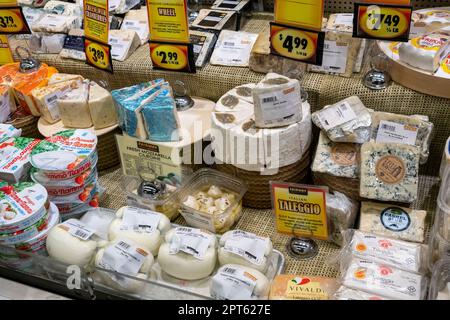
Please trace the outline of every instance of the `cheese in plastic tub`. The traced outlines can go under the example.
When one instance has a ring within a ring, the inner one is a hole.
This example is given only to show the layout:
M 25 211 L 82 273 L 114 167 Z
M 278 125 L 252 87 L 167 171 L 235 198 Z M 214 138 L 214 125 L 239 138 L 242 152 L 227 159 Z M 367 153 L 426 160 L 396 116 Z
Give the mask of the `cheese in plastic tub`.
M 187 224 L 194 227 L 208 230 L 215 233 L 223 233 L 229 230 L 240 218 L 242 211 L 242 199 L 247 189 L 247 185 L 241 180 L 213 169 L 204 168 L 195 172 L 186 182 L 181 188 L 179 195 L 180 207 L 180 212 L 186 220 Z
M 48 195 L 46 189 L 41 185 L 31 182 L 25 182 L 13 185 L 5 185 L 0 188 L 0 234 L 10 234 L 21 231 L 34 225 L 44 218 L 47 214 L 48 200 Z
M 63 179 L 76 176 L 85 170 L 93 161 L 96 155 L 97 136 L 90 130 L 79 129 L 62 131 L 40 142 L 33 150 L 30 157 L 30 161 L 33 167 L 38 169 L 49 178 L 59 179 Z
M 450 300 L 450 257 L 439 260 L 433 267 L 432 273 L 428 295 L 428 300 Z

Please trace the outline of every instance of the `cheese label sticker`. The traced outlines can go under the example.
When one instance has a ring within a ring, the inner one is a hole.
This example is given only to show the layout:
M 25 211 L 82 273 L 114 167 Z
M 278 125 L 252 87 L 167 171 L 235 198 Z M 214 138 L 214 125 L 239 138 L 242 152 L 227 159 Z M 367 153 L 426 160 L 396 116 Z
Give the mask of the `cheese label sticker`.
M 221 300 L 250 300 L 256 285 L 256 279 L 253 275 L 241 268 L 235 267 L 226 267 L 219 269 L 218 273 L 213 277 L 211 287 L 211 295 L 214 299 Z
M 348 102 L 343 102 L 343 103 L 326 108 L 322 109 L 318 114 L 318 118 L 323 128 L 327 131 L 345 123 L 353 120 L 357 118 L 355 113 Z
M 196 69 L 194 59 L 193 44 L 179 44 L 164 42 L 160 42 L 150 41 L 150 54 L 152 62 L 153 69 L 159 69 L 169 71 L 175 71 L 195 73 Z
M 411 224 L 411 218 L 407 212 L 398 207 L 390 207 L 383 210 L 380 215 L 380 219 L 383 226 L 387 229 L 395 232 L 399 232 L 407 230 Z
M 408 42 L 409 38 L 410 26 L 412 14 L 412 6 L 406 5 L 384 5 L 386 4 L 375 5 L 360 3 L 355 3 L 354 8 L 354 14 L 353 37 L 395 41 Z
M 21 7 L 0 7 L 0 34 L 31 34 L 31 32 L 27 22 L 25 18 Z
M 177 227 L 170 243 L 169 254 L 176 254 L 180 251 L 187 253 L 200 260 L 203 260 L 208 249 L 212 241 L 213 234 L 208 233 L 201 231 L 203 230 L 193 228 L 185 227 Z
M 397 123 L 384 120 L 381 120 L 379 126 L 376 138 L 376 143 L 398 143 L 410 145 L 415 145 L 417 137 L 418 132 L 418 128 L 416 126 L 404 124 Z
M 276 0 L 274 8 L 275 20 L 277 23 L 281 23 L 291 25 L 321 30 L 324 8 L 324 0 Z
M 296 277 L 287 282 L 286 295 L 285 293 L 286 298 L 294 300 L 328 300 L 329 296 L 326 292 L 322 287 L 320 282 L 316 281 L 312 281 L 309 277 Z
M 347 64 L 348 48 L 349 48 L 347 43 L 341 43 L 334 41 L 325 40 L 324 44 L 323 61 L 321 66 L 312 65 L 311 70 L 316 72 L 318 71 L 329 72 L 339 74 L 345 73 Z
M 0 65 L 4 65 L 5 64 L 14 62 L 14 61 L 11 50 L 9 44 L 8 39 L 6 35 L 0 35 Z M 5 99 L 4 104 L 8 101 Z
M 358 162 L 357 161 L 358 154 L 356 146 L 352 144 L 342 143 L 335 143 L 331 149 L 331 155 L 333 162 L 339 165 L 344 166 L 349 166 L 354 165 Z
M 450 40 L 450 36 L 448 34 L 436 32 L 428 35 L 424 35 L 424 36 L 411 39 L 411 43 L 414 47 L 425 50 L 430 51 L 439 51 L 441 47 L 445 44 Z
M 324 187 L 312 186 L 278 182 L 271 182 L 272 204 L 275 216 L 277 230 L 279 233 L 288 234 L 300 237 L 309 237 L 323 240 L 327 240 L 329 234 L 326 207 L 326 195 L 328 188 Z
M 73 236 L 78 238 L 82 240 L 88 240 L 95 232 L 92 230 L 86 227 L 82 222 L 75 219 L 66 220 L 63 224 L 59 225 L 60 228 L 68 232 Z
M 378 178 L 383 182 L 387 184 L 397 184 L 401 182 L 404 178 L 406 174 L 406 167 L 404 161 L 398 157 L 392 155 L 388 155 L 379 159 L 376 164 L 375 171 Z
M 450 55 L 447 56 L 447 57 L 442 60 L 441 69 L 444 72 L 448 75 L 449 73 L 450 75 Z
M 158 227 L 161 217 L 160 215 L 151 211 L 138 208 L 127 207 L 124 212 L 121 225 L 120 230 L 137 232 L 144 233 L 152 233 L 156 231 Z
M 272 54 L 299 61 L 310 64 L 318 65 L 322 65 L 325 32 L 313 31 L 270 22 L 270 49 Z
M 84 41 L 85 47 L 86 60 L 88 64 L 96 68 L 113 73 L 112 57 L 111 52 L 111 45 L 98 42 L 89 39 L 85 37 Z
M 149 30 L 152 41 L 161 41 L 182 42 L 186 43 L 189 42 L 189 32 L 187 14 L 187 5 L 186 0 L 147 0 L 147 6 L 149 26 Z
M 263 261 L 265 251 L 268 245 L 269 238 L 263 238 L 247 232 L 239 230 L 235 230 L 231 235 L 231 237 L 227 238 L 224 245 L 224 250 L 228 252 L 233 253 L 244 258 L 254 264 L 261 265 Z
M 300 111 L 299 104 L 301 100 L 300 91 L 293 83 L 289 88 L 284 89 L 275 91 L 268 93 L 259 94 L 258 97 L 260 101 L 262 116 L 265 123 L 276 123 L 294 117 Z
M 109 39 L 109 15 L 108 0 L 84 0 L 84 23 L 85 37 L 102 43 L 107 44 Z

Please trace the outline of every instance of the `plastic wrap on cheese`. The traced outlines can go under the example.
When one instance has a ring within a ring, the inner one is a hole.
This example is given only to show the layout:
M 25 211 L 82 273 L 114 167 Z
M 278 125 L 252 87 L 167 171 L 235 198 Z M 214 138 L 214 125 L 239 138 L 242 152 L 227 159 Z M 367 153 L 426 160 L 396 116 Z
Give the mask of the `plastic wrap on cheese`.
M 65 34 L 61 34 L 39 33 L 33 33 L 30 37 L 28 44 L 30 49 L 35 53 L 59 54 L 63 47 L 66 36 Z
M 250 54 L 253 46 L 259 34 L 225 30 L 220 33 L 213 52 L 211 56 L 210 63 L 214 65 L 234 66 L 239 67 L 245 67 L 249 65 Z
M 89 85 L 89 81 L 85 80 L 86 81 L 77 81 L 77 85 L 69 91 L 57 99 L 57 104 L 62 121 L 65 126 L 71 128 L 88 128 L 92 126 L 92 121 L 88 104 Z
M 391 300 L 387 298 L 380 295 L 373 294 L 359 290 L 356 290 L 341 286 L 335 293 L 333 296 L 334 300 Z
M 32 27 L 32 30 L 35 32 L 63 33 L 68 33 L 70 29 L 77 28 L 81 28 L 81 16 L 52 14 L 44 14 L 40 19 L 36 21 Z
M 312 114 L 312 120 L 316 126 L 325 131 L 330 140 L 337 142 L 345 142 L 362 144 L 370 139 L 371 127 L 372 121 L 370 112 L 357 96 L 352 96 L 333 105 L 328 106 Z
M 430 146 L 433 135 L 434 124 L 429 121 L 427 116 L 415 115 L 410 116 L 383 112 L 374 112 L 372 115 L 372 139 L 378 142 L 394 142 L 403 143 L 416 146 L 420 148 L 420 163 L 425 164 L 428 158 Z
M 135 31 L 138 35 L 141 41 L 141 45 L 144 45 L 149 39 L 148 15 L 146 8 L 142 8 L 138 10 L 131 10 L 126 14 L 121 26 L 121 30 L 131 30 Z
M 109 30 L 109 43 L 111 46 L 111 55 L 114 60 L 124 61 L 141 45 L 140 39 L 137 33 L 133 30 Z
M 79 5 L 63 1 L 51 0 L 46 3 L 44 7 L 44 11 L 48 12 L 48 13 L 60 15 L 77 16 L 77 15 L 81 16 L 82 10 L 82 9 Z
M 5 85 L 0 85 L 0 124 L 6 122 L 9 118 L 12 113 L 16 110 L 16 107 L 14 99 L 9 86 Z
M 117 115 L 114 108 L 114 103 L 110 92 L 96 83 L 91 81 L 89 88 L 89 98 L 88 102 L 91 118 L 95 129 L 100 129 L 112 126 L 117 124 Z
M 353 227 L 358 213 L 358 203 L 350 198 L 343 194 L 338 192 L 334 192 L 333 194 L 327 193 L 326 198 L 326 202 L 327 214 L 329 221 L 329 237 L 331 241 L 338 245 L 343 245 L 343 239 L 342 232 L 348 229 Z
M 335 292 L 338 286 L 337 280 L 333 278 L 322 277 L 318 276 L 281 274 L 276 276 L 271 285 L 269 300 L 329 300 L 334 292 Z

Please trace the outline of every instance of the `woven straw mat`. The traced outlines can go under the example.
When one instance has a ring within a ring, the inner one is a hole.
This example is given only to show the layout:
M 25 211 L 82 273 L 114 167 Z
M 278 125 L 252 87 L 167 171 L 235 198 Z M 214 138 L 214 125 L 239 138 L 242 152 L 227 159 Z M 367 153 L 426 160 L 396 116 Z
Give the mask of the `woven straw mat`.
M 339 247 L 331 243 L 322 241 L 318 241 L 320 251 L 316 257 L 308 260 L 295 260 L 288 255 L 286 249 L 286 245 L 290 238 L 289 236 L 276 233 L 274 217 L 272 210 L 261 210 L 244 208 L 242 217 L 234 228 L 243 230 L 255 233 L 259 235 L 268 237 L 272 240 L 275 249 L 280 250 L 284 255 L 286 259 L 286 267 L 284 273 L 315 276 L 337 277 L 337 270 L 327 264 L 327 259 L 333 254 L 338 253 Z M 126 204 L 126 199 L 120 183 L 122 177 L 122 173 L 121 169 L 102 172 L 99 180 L 101 185 L 107 187 L 105 194 L 100 203 L 101 206 L 113 209 L 118 209 Z M 415 208 L 420 208 L 428 211 L 427 226 L 430 226 L 432 216 L 436 208 L 436 200 L 438 189 L 438 182 L 437 178 L 428 176 L 422 176 L 420 180 L 420 187 L 419 198 L 413 206 Z M 185 225 L 184 219 L 181 216 L 176 219 L 175 223 Z M 429 232 L 427 227 L 427 238 Z

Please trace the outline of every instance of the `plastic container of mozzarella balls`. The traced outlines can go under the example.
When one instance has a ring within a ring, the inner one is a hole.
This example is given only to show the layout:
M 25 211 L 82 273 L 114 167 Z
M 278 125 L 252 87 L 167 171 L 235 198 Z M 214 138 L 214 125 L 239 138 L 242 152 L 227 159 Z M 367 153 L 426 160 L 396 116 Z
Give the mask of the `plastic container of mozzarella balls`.
M 248 187 L 243 181 L 234 177 L 212 169 L 204 168 L 197 171 L 188 179 L 179 192 L 180 212 L 189 226 L 205 229 L 212 232 L 221 234 L 231 229 L 240 218 L 242 211 L 242 199 Z

